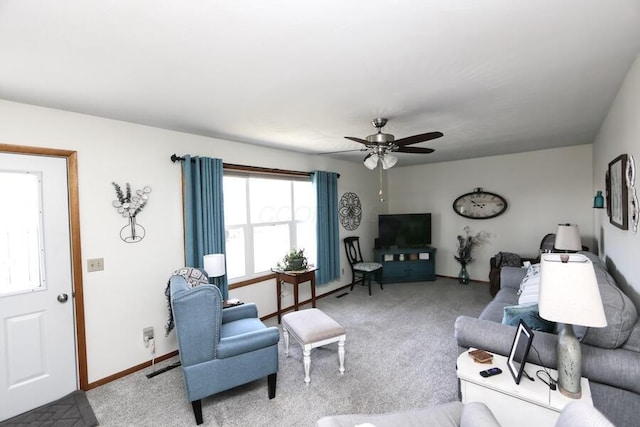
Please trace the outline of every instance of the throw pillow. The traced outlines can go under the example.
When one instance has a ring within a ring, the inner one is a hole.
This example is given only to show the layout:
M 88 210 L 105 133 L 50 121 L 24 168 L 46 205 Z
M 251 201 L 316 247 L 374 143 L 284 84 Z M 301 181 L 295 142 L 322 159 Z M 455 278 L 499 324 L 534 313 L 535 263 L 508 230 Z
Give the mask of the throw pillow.
M 528 304 L 530 305 L 506 306 L 503 310 L 504 314 L 503 315 L 502 324 L 517 326 L 520 320 L 522 320 L 533 330 L 548 332 L 554 332 L 555 323 L 547 320 L 540 317 L 538 308 L 538 304 Z
M 536 264 L 533 264 L 529 267 L 525 276 L 522 280 L 518 294 L 519 296 L 518 305 L 529 304 L 537 304 L 539 300 L 540 278 L 540 263 Z

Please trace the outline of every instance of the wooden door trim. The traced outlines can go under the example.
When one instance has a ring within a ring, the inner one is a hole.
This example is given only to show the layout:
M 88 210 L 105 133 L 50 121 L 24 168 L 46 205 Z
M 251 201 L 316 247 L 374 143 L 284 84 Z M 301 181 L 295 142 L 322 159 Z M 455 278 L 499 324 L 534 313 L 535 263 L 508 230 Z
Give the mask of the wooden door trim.
M 79 385 L 82 390 L 88 390 L 88 372 L 86 346 L 86 335 L 84 309 L 81 247 L 80 230 L 80 214 L 78 188 L 77 155 L 76 151 L 57 149 L 6 144 L 0 144 L 0 152 L 6 152 L 16 154 L 26 154 L 44 156 L 61 157 L 67 159 L 68 188 L 70 223 L 71 254 L 76 328 L 77 356 L 77 367 L 79 378 Z

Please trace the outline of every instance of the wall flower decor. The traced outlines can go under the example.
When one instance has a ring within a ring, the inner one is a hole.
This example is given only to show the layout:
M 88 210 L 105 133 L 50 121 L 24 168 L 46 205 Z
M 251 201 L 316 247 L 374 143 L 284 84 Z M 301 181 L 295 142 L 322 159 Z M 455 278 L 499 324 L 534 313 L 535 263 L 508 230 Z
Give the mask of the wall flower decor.
M 347 230 L 353 231 L 359 227 L 362 216 L 362 208 L 359 197 L 354 192 L 348 192 L 343 194 L 339 203 L 339 216 L 341 225 Z
M 118 183 L 112 182 L 118 199 L 113 201 L 112 205 L 116 208 L 118 213 L 129 220 L 128 224 L 123 227 L 120 232 L 120 236 L 122 240 L 128 243 L 133 243 L 138 242 L 144 238 L 146 231 L 144 227 L 137 223 L 136 217 L 144 208 L 148 202 L 151 190 L 151 186 L 146 186 L 132 194 L 130 185 L 127 181 L 124 193 Z

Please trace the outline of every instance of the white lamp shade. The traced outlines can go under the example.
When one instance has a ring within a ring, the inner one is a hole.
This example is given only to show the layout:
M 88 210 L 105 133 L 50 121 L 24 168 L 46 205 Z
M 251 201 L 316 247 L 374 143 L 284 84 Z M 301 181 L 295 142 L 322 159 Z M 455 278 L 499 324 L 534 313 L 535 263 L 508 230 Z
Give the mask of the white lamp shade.
M 574 251 L 578 251 L 582 249 L 582 245 L 578 226 L 575 224 L 559 224 L 556 233 L 555 241 L 554 245 L 554 249 L 561 250 Z
M 392 167 L 397 163 L 398 159 L 397 157 L 390 154 L 386 154 L 381 158 L 381 162 L 384 170 L 388 169 Z
M 226 271 L 225 268 L 225 258 L 224 254 L 207 254 L 209 255 L 204 255 L 203 260 L 204 269 L 209 277 L 219 277 L 224 275 Z
M 561 323 L 593 327 L 605 327 L 607 323 L 595 274 L 591 261 L 585 256 L 581 254 L 570 254 L 546 253 L 541 255 L 539 310 L 540 316 L 545 319 Z
M 372 153 L 365 157 L 364 164 L 367 168 L 371 170 L 375 169 L 378 163 L 379 157 L 377 154 Z

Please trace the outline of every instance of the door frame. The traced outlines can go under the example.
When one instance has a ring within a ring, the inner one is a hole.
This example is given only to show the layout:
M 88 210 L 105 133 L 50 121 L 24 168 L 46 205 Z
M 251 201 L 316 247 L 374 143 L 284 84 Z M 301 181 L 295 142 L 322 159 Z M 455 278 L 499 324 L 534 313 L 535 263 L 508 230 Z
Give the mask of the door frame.
M 67 171 L 69 206 L 69 228 L 70 234 L 71 256 L 73 300 L 75 313 L 75 334 L 77 346 L 77 368 L 80 389 L 88 391 L 88 374 L 86 344 L 86 337 L 82 272 L 82 264 L 80 230 L 77 160 L 77 151 L 6 144 L 0 143 L 0 152 L 6 152 L 14 154 L 23 154 L 66 158 L 67 162 Z

